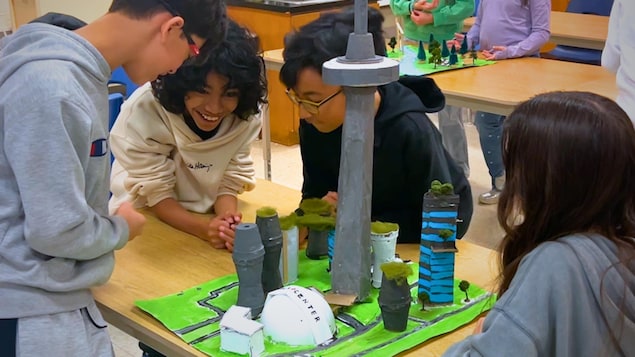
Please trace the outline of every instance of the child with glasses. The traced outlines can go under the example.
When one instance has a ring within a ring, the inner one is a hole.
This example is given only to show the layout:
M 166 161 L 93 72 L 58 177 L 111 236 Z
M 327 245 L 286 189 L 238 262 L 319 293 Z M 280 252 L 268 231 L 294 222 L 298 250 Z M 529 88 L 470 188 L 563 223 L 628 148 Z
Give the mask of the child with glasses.
M 595 94 L 582 92 L 555 92 L 540 95 L 519 105 L 505 121 L 502 140 L 507 181 L 498 206 L 498 219 L 506 234 L 501 244 L 498 301 L 484 320 L 479 322 L 473 335 L 451 347 L 443 356 L 556 356 L 560 357 L 635 356 L 635 221 L 635 130 L 627 115 L 615 102 Z
M 421 218 L 423 195 L 429 188 L 433 180 L 453 183 L 456 193 L 460 194 L 458 237 L 464 236 L 472 215 L 472 200 L 470 186 L 462 171 L 444 149 L 439 132 L 425 113 L 439 111 L 444 106 L 444 97 L 431 79 L 424 77 L 404 77 L 397 83 L 392 83 L 378 87 L 375 93 L 374 108 L 374 129 L 372 195 L 372 219 L 398 223 L 400 228 L 398 242 L 419 242 L 421 234 Z M 290 99 L 299 105 L 301 118 L 299 131 L 304 180 L 302 190 L 302 198 L 323 198 L 335 204 L 337 200 L 343 122 L 345 117 L 346 97 L 341 87 L 324 83 L 321 74 L 322 64 L 333 58 L 345 55 L 349 33 L 353 32 L 354 18 L 353 8 L 341 12 L 325 13 L 319 18 L 287 36 L 283 56 L 285 61 L 280 73 L 280 79 L 287 86 Z M 381 29 L 383 17 L 377 10 L 369 9 L 368 19 L 368 30 L 373 34 L 376 54 L 386 55 L 385 44 Z
M 211 243 L 216 248 L 233 249 L 234 227 L 242 220 L 237 205 L 237 195 L 255 187 L 255 171 L 250 153 L 251 145 L 260 132 L 261 124 L 259 105 L 265 102 L 266 86 L 258 41 L 248 31 L 229 20 L 226 38 L 202 61 L 188 60 L 175 74 L 162 76 L 157 80 L 138 89 L 124 104 L 111 132 L 110 140 L 115 159 L 112 170 L 110 210 L 115 211 L 123 202 L 132 202 L 135 208 L 149 207 L 159 219 L 178 229 Z
M 192 53 L 191 41 L 197 48 L 213 45 L 224 36 L 225 11 L 222 2 L 214 0 L 113 0 L 107 14 L 87 25 L 74 29 L 65 21 L 65 27 L 44 23 L 46 19 L 21 26 L 17 31 L 0 41 L 0 206 L 0 295 L 0 356 L 114 356 L 113 350 L 104 320 L 97 308 L 90 289 L 108 280 L 114 268 L 114 252 L 141 233 L 145 218 L 128 203 L 122 204 L 112 216 L 108 214 L 110 155 L 108 140 L 108 81 L 114 68 L 123 67 L 133 82 L 141 83 L 155 79 L 158 75 L 175 71 Z

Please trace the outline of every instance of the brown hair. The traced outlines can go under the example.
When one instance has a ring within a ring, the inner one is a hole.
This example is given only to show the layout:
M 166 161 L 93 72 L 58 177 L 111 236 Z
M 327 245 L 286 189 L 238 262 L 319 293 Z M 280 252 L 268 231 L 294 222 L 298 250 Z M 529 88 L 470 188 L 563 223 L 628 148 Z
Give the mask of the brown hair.
M 579 232 L 594 232 L 602 235 L 617 245 L 621 261 L 626 267 L 635 255 L 635 130 L 626 113 L 612 100 L 595 94 L 583 92 L 554 92 L 537 96 L 519 105 L 506 120 L 502 139 L 504 164 L 506 169 L 506 183 L 498 207 L 498 219 L 505 232 L 501 247 L 501 277 L 499 297 L 508 289 L 522 259 L 541 243 Z

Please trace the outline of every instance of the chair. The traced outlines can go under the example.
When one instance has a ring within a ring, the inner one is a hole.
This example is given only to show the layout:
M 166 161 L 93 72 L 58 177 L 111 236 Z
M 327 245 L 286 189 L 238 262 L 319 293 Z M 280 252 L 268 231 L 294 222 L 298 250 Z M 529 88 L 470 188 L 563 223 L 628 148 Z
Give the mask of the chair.
M 117 117 L 119 114 L 122 103 L 123 105 L 124 98 L 121 93 L 113 93 L 109 95 L 109 130 L 111 130 Z
M 111 130 L 118 115 L 122 104 L 138 87 L 135 83 L 131 81 L 122 67 L 117 67 L 112 73 L 111 78 L 108 83 L 109 98 L 109 130 Z M 111 162 L 115 159 L 111 156 Z
M 474 11 L 473 16 L 477 16 L 478 9 L 480 1 L 481 0 L 475 0 L 474 3 Z
M 565 61 L 583 63 L 597 65 L 601 65 L 601 59 L 602 51 L 562 45 L 557 45 L 552 51 L 548 52 L 546 57 Z M 566 12 L 598 15 L 605 16 L 609 16 L 613 4 L 613 0 L 571 0 L 567 7 Z
M 122 67 L 117 67 L 112 73 L 111 78 L 109 81 L 109 93 L 120 92 L 124 95 L 124 99 L 126 99 L 139 87 L 135 83 L 131 81 Z M 123 90 L 121 89 L 123 85 Z
M 116 119 L 120 112 L 120 108 L 124 101 L 124 97 L 122 93 L 111 93 L 108 98 L 109 104 L 109 132 L 114 124 Z M 115 160 L 111 152 L 111 163 Z

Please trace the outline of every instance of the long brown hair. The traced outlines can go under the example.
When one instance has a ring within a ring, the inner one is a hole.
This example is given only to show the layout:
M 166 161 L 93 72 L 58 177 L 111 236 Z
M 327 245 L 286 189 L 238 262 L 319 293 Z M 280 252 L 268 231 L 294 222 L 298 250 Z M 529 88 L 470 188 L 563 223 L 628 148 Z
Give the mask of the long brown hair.
M 508 289 L 522 258 L 543 242 L 555 240 L 566 235 L 582 232 L 594 232 L 602 235 L 618 246 L 620 261 L 625 264 L 635 256 L 635 130 L 626 113 L 612 100 L 595 94 L 583 92 L 554 92 L 537 96 L 519 105 L 506 120 L 502 139 L 504 164 L 506 169 L 506 184 L 501 196 L 498 208 L 498 219 L 505 232 L 501 247 L 501 279 L 499 289 L 499 297 Z

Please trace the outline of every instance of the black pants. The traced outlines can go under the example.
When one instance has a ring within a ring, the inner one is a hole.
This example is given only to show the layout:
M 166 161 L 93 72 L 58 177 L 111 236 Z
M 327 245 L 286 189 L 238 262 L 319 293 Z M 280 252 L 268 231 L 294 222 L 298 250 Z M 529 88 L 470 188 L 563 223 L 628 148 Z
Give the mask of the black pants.
M 140 348 L 143 352 L 142 357 L 167 357 L 142 342 L 139 342 L 139 346 Z
M 16 347 L 17 325 L 17 319 L 0 319 L 0 356 L 12 357 L 16 356 Z

